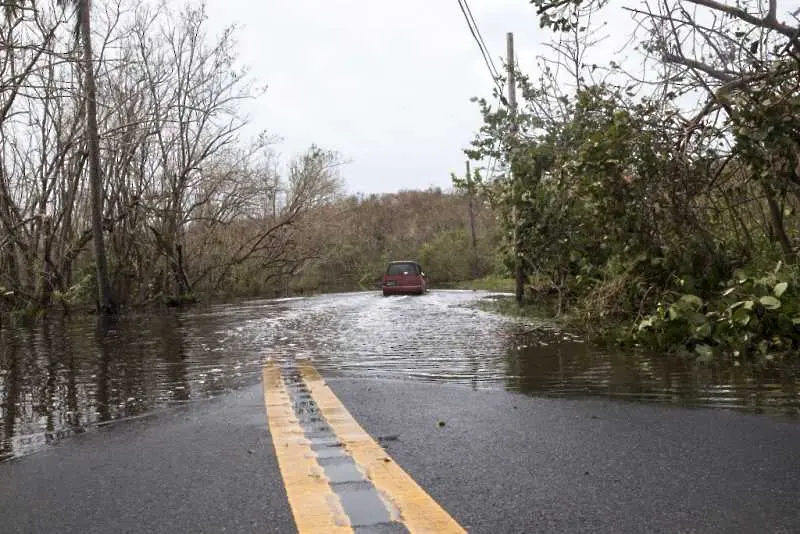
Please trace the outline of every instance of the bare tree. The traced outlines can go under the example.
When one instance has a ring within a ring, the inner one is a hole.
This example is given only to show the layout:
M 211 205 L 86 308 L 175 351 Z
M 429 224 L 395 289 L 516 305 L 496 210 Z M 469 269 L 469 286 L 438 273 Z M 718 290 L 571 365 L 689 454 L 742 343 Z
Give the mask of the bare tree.
M 117 311 L 118 307 L 190 295 L 197 291 L 226 291 L 244 277 L 259 278 L 260 271 L 283 274 L 295 272 L 313 252 L 296 238 L 310 210 L 337 197 L 340 186 L 337 171 L 340 161 L 337 155 L 316 148 L 294 162 L 282 173 L 274 150 L 275 137 L 260 133 L 254 140 L 245 139 L 245 104 L 263 93 L 237 61 L 231 27 L 212 42 L 207 36 L 204 7 L 171 8 L 167 3 L 145 6 L 126 0 L 94 5 L 90 15 L 85 1 L 43 3 L 19 0 L 6 10 L 0 34 L 0 111 L 0 281 L 4 297 L 13 292 L 14 306 L 43 306 L 92 300 L 103 314 Z M 73 7 L 75 26 L 65 26 Z
M 97 119 L 97 92 L 95 76 L 95 60 L 92 48 L 92 34 L 91 13 L 89 0 L 58 0 L 59 5 L 73 7 L 76 23 L 74 32 L 76 43 L 80 42 L 83 88 L 85 101 L 87 153 L 91 195 L 91 222 L 96 266 L 97 300 L 97 308 L 100 313 L 107 315 L 116 313 L 117 309 L 113 298 L 109 275 L 103 232 L 103 183 L 100 164 L 100 143 Z M 19 5 L 25 0 L 16 0 Z
M 36 156 L 36 137 L 15 135 L 31 114 L 30 99 L 42 94 L 43 85 L 36 82 L 47 70 L 48 60 L 60 22 L 40 12 L 37 2 L 5 2 L 3 24 L 0 33 L 0 46 L 3 50 L 0 61 L 0 138 L 3 147 L 0 151 L 0 228 L 4 229 L 5 239 L 0 240 L 0 262 L 6 275 L 0 283 L 13 290 L 13 297 L 19 302 L 43 299 L 45 287 L 41 280 L 48 274 L 42 271 L 49 239 L 41 239 L 42 234 L 49 234 L 51 225 L 44 210 L 51 187 L 48 183 L 48 177 L 43 171 L 34 176 L 33 171 L 40 168 L 44 171 L 43 152 Z M 46 137 L 45 130 L 51 128 L 48 122 L 39 122 L 42 137 Z
M 264 161 L 256 159 L 249 168 L 242 169 L 244 182 L 252 185 L 261 184 L 255 189 L 250 189 L 250 198 L 255 199 L 274 194 L 275 185 L 281 183 L 283 193 L 276 201 L 275 217 L 263 213 L 255 217 L 242 217 L 247 211 L 243 210 L 226 225 L 217 225 L 215 232 L 208 232 L 208 226 L 204 226 L 202 232 L 230 245 L 225 259 L 208 264 L 198 275 L 198 281 L 208 278 L 214 279 L 212 288 L 218 290 L 227 283 L 232 273 L 248 264 L 260 266 L 258 278 L 261 282 L 297 273 L 306 262 L 314 258 L 318 251 L 305 246 L 298 238 L 301 227 L 307 223 L 306 219 L 315 209 L 333 202 L 341 195 L 342 183 L 337 170 L 343 163 L 337 153 L 312 147 L 305 153 L 295 158 L 289 165 L 287 179 L 283 182 L 279 181 L 278 176 L 264 178 L 262 174 L 265 168 Z
M 779 21 L 778 0 L 763 2 L 739 2 L 734 5 L 712 0 L 689 0 L 685 2 L 660 0 L 640 9 L 630 9 L 642 22 L 649 34 L 645 49 L 659 60 L 675 67 L 681 79 L 680 92 L 706 94 L 705 103 L 687 120 L 682 142 L 684 153 L 692 147 L 710 146 L 727 162 L 746 167 L 746 173 L 758 186 L 767 208 L 770 232 L 781 248 L 787 261 L 796 261 L 794 244 L 786 227 L 784 203 L 800 201 L 800 145 L 796 140 L 800 127 L 796 109 L 792 104 L 800 87 L 800 22 L 794 14 L 795 24 Z M 747 180 L 740 173 L 722 172 L 724 165 L 716 175 Z
M 158 203 L 151 207 L 154 218 L 149 227 L 167 264 L 165 271 L 169 273 L 175 295 L 191 295 L 191 283 L 186 271 L 185 226 L 208 201 L 203 195 L 204 169 L 215 156 L 238 143 L 239 133 L 247 122 L 237 111 L 244 102 L 258 95 L 244 72 L 237 69 L 232 37 L 233 28 L 227 28 L 215 43 L 207 43 L 204 6 L 186 8 L 178 14 L 178 24 L 152 25 L 153 17 L 149 17 L 135 27 L 136 44 L 151 104 L 152 131 L 147 149 L 157 155 L 157 174 L 159 181 L 154 184 L 153 197 Z M 166 6 L 161 6 L 160 13 L 170 13 Z

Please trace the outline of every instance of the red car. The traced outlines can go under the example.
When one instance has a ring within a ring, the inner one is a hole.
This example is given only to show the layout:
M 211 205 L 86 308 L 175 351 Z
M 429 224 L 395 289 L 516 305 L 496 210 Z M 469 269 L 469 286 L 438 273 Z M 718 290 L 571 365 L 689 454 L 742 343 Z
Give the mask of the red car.
M 382 280 L 382 289 L 384 297 L 393 294 L 424 294 L 428 288 L 428 280 L 420 264 L 415 261 L 394 261 L 389 263 Z

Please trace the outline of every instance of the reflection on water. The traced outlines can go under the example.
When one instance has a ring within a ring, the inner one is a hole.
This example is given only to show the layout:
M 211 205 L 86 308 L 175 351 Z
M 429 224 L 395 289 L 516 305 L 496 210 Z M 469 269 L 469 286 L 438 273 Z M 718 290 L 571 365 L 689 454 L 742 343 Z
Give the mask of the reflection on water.
M 160 315 L 132 315 L 108 324 L 97 324 L 93 318 L 51 318 L 34 326 L 0 329 L 0 460 L 27 454 L 69 435 L 89 430 L 107 422 L 147 414 L 164 407 L 212 396 L 259 381 L 264 359 L 310 358 L 324 374 L 354 377 L 376 377 L 461 383 L 477 388 L 500 387 L 531 394 L 577 397 L 597 396 L 692 406 L 712 406 L 796 415 L 800 407 L 796 369 L 756 371 L 739 368 L 695 367 L 683 360 L 660 355 L 616 354 L 598 351 L 565 334 L 539 327 L 530 333 L 531 325 L 478 310 L 472 304 L 482 293 L 436 290 L 427 296 L 386 298 L 373 293 L 322 296 L 313 298 L 251 301 Z
M 653 354 L 601 351 L 574 340 L 567 339 L 555 332 L 549 333 L 540 330 L 533 334 L 517 335 L 515 345 L 509 348 L 508 389 L 534 394 L 564 397 L 600 396 L 635 401 L 671 404 L 683 406 L 728 408 L 753 412 L 792 416 L 800 415 L 800 393 L 797 386 L 800 365 L 796 364 L 778 368 L 749 368 L 724 365 L 700 365 L 682 357 Z
M 54 441 L 110 421 L 143 415 L 161 407 L 198 398 L 206 398 L 251 382 L 261 369 L 261 360 L 248 351 L 238 351 L 236 346 L 225 346 L 225 340 L 231 335 L 219 320 L 225 313 L 198 314 L 189 318 L 180 314 L 125 317 L 112 324 L 98 324 L 92 319 L 50 318 L 31 328 L 0 329 L 0 460 L 33 452 Z

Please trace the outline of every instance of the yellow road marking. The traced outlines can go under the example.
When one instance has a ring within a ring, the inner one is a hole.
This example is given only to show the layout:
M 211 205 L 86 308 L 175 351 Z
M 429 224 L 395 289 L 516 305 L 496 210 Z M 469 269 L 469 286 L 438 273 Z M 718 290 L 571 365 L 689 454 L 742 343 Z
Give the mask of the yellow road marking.
M 344 447 L 382 496 L 390 501 L 400 513 L 398 521 L 403 523 L 411 534 L 441 534 L 466 533 L 466 531 L 397 464 L 386 453 L 360 426 L 313 367 L 306 363 L 300 365 L 301 374 L 316 404 Z
M 333 492 L 321 466 L 317 463 L 316 456 L 295 415 L 278 366 L 271 362 L 263 369 L 263 384 L 268 423 L 280 469 L 296 525 L 300 534 L 353 534 L 350 522 L 342 507 L 340 499 Z

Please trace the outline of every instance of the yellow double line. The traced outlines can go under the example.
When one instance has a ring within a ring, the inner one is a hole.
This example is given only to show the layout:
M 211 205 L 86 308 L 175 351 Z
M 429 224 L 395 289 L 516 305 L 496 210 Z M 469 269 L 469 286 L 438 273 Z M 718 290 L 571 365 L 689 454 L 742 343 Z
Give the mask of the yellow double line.
M 263 369 L 263 383 L 268 423 L 291 509 L 300 534 L 327 534 L 352 533 L 353 529 L 338 497 L 332 488 L 295 414 L 278 366 L 271 362 Z M 411 534 L 444 534 L 467 533 L 464 529 L 407 474 L 359 425 L 312 366 L 302 362 L 299 366 L 302 379 L 326 421 L 347 453 L 378 492 L 400 515 L 393 519 L 403 524 Z

